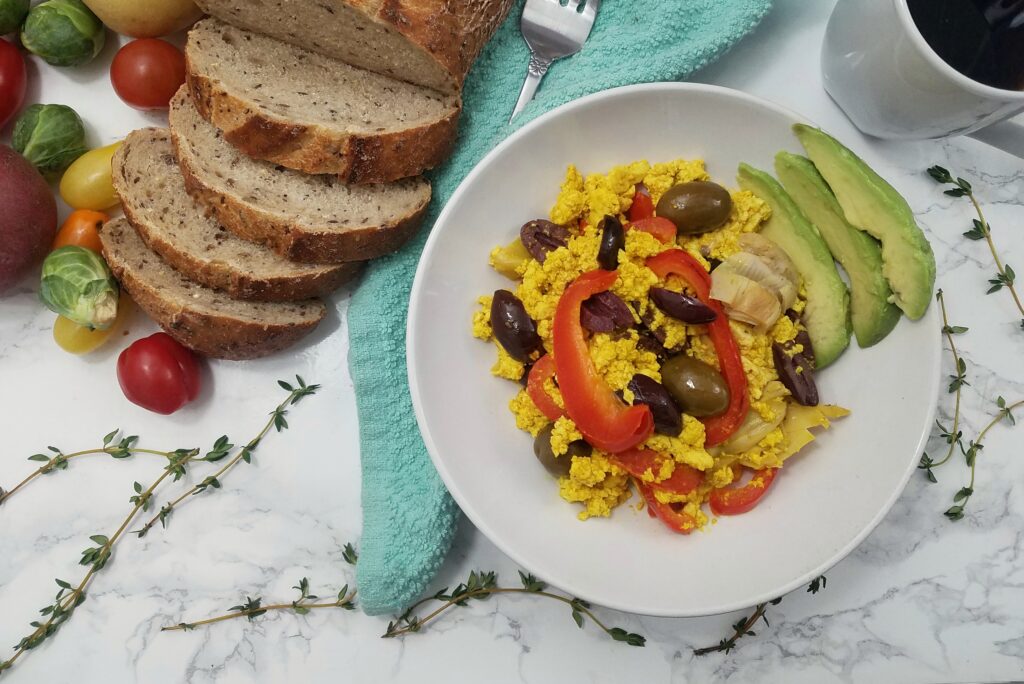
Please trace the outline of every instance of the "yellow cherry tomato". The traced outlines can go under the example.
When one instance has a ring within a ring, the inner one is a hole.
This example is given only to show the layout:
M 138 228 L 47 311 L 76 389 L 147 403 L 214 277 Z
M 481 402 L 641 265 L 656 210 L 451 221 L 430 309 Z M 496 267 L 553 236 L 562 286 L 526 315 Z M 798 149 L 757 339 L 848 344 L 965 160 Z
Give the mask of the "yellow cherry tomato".
M 65 172 L 60 183 L 60 194 L 66 203 L 74 209 L 84 209 L 96 211 L 107 210 L 119 205 L 119 199 L 114 190 L 112 178 L 112 157 L 122 143 L 118 142 L 106 147 L 94 149 L 79 157 Z
M 64 350 L 72 354 L 80 355 L 89 353 L 97 349 L 110 339 L 116 333 L 120 334 L 125 328 L 127 322 L 130 318 L 133 307 L 132 301 L 122 292 L 119 300 L 117 317 L 113 325 L 106 330 L 94 330 L 81 326 L 62 316 L 58 316 L 53 327 L 53 336 L 56 343 Z

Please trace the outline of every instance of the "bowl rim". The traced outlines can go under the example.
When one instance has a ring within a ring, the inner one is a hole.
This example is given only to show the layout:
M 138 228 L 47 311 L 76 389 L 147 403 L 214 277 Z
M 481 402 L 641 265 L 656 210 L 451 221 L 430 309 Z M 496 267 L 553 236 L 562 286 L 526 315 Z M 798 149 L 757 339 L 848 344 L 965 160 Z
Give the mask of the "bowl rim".
M 531 571 L 529 565 L 492 530 L 460 491 L 439 453 L 423 411 L 422 392 L 417 379 L 418 369 L 415 352 L 424 278 L 441 233 L 434 228 L 447 219 L 486 166 L 521 139 L 553 120 L 607 100 L 654 92 L 683 93 L 701 93 L 734 98 L 781 115 L 796 123 L 816 124 L 787 108 L 751 94 L 721 86 L 687 82 L 661 82 L 624 86 L 601 91 L 566 103 L 538 117 L 513 133 L 487 153 L 462 180 L 435 220 L 420 256 L 410 294 L 406 331 L 407 378 L 416 421 L 431 461 L 449 492 L 461 510 L 489 541 L 524 570 Z M 711 610 L 689 611 L 652 606 L 638 607 L 620 603 L 613 598 L 591 595 L 587 592 L 574 593 L 577 597 L 604 607 L 628 613 L 656 617 L 702 617 L 742 610 L 787 594 L 820 576 L 848 555 L 873 532 L 899 499 L 917 466 L 917 457 L 925 448 L 936 413 L 939 394 L 942 352 L 934 355 L 932 390 L 929 394 L 930 408 L 915 450 L 915 458 L 909 460 L 898 484 L 873 518 L 849 541 L 817 566 L 796 577 L 775 591 L 720 605 Z M 932 305 L 922 321 L 927 322 L 935 316 Z M 551 580 L 554 586 L 564 588 L 571 585 Z

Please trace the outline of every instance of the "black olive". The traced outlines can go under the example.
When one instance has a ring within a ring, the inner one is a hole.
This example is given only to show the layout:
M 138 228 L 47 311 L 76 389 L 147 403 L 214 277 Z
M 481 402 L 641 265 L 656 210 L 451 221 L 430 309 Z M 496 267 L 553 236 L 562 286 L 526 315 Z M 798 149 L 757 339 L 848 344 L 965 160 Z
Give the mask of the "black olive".
M 569 236 L 568 230 L 564 227 L 544 219 L 535 219 L 523 225 L 520 231 L 520 239 L 529 254 L 540 263 L 544 262 L 548 253 L 558 248 L 566 246 Z
M 609 215 L 600 221 L 601 240 L 597 258 L 598 263 L 603 270 L 613 271 L 618 268 L 619 258 L 619 251 L 625 248 L 625 234 L 621 222 L 614 216 Z
M 819 402 L 819 396 L 813 376 L 812 364 L 801 352 L 791 356 L 787 350 L 787 346 L 779 343 L 774 343 L 772 347 L 775 368 L 783 385 L 788 389 L 799 404 L 806 406 L 817 406 Z
M 682 419 L 681 412 L 666 388 L 656 381 L 646 375 L 636 374 L 630 381 L 626 387 L 634 394 L 634 404 L 646 404 L 651 410 L 654 420 L 655 432 L 671 436 L 678 436 L 682 429 Z
M 651 300 L 658 308 L 666 314 L 685 323 L 692 324 L 703 324 L 713 322 L 717 317 L 716 312 L 696 298 L 685 294 L 662 288 L 655 287 L 650 289 L 649 294 Z
M 495 338 L 510 356 L 521 362 L 529 362 L 531 354 L 541 348 L 542 341 L 538 334 L 535 322 L 529 317 L 522 302 L 512 293 L 506 290 L 497 290 L 494 294 L 492 302 L 490 321 Z
M 581 325 L 592 332 L 610 332 L 632 328 L 635 322 L 632 312 L 623 300 L 611 292 L 606 291 L 590 296 L 583 304 L 581 308 Z

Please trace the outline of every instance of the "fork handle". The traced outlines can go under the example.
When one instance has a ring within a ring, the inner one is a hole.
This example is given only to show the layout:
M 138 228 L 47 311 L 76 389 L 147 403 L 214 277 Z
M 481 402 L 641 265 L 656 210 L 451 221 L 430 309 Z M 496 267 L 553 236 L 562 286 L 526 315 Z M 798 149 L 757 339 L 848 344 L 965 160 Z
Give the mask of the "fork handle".
M 520 113 L 533 98 L 542 80 L 553 60 L 539 57 L 535 54 L 531 54 L 531 56 L 528 67 L 528 73 L 515 108 L 510 118 L 510 122 Z

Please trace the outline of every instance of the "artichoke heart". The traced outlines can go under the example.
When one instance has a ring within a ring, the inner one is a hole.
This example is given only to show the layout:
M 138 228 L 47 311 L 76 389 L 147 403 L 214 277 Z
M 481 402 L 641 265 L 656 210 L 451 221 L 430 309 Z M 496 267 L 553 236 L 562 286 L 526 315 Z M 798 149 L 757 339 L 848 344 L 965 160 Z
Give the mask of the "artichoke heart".
M 728 258 L 712 272 L 711 297 L 723 302 L 730 318 L 754 325 L 761 333 L 772 327 L 783 312 L 793 306 L 797 299 L 799 279 L 797 271 L 786 253 L 767 238 L 755 233 L 740 236 L 741 250 Z
M 727 267 L 727 261 L 713 271 L 710 297 L 723 303 L 727 314 L 730 318 L 753 325 L 760 332 L 765 332 L 776 322 L 782 313 L 780 300 L 776 293 L 758 282 Z
M 91 250 L 77 246 L 65 246 L 53 251 L 43 263 L 40 294 L 43 303 L 52 311 L 84 327 L 105 330 L 113 324 L 117 316 L 119 293 L 118 285 L 102 257 Z

